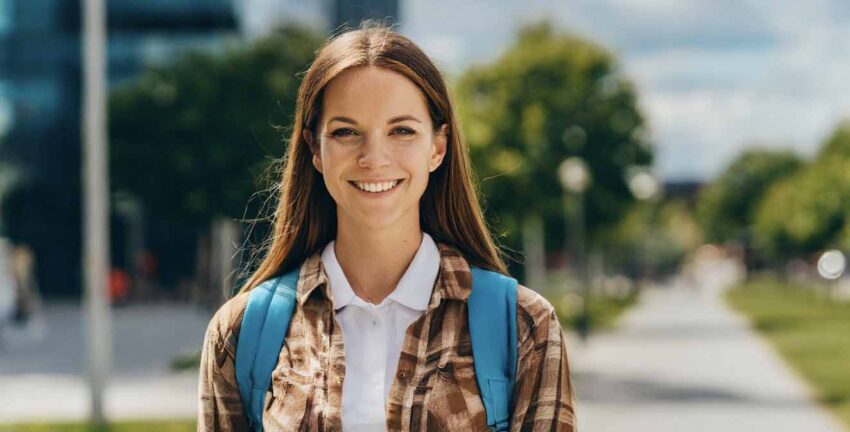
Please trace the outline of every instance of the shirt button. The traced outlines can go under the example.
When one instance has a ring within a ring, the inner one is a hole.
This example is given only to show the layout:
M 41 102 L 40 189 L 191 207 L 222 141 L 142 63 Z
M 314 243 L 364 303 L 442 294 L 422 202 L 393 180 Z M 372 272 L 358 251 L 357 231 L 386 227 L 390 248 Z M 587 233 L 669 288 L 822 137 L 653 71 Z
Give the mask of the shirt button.
M 374 327 L 378 327 L 380 324 L 379 320 L 375 319 L 372 319 L 371 324 Z

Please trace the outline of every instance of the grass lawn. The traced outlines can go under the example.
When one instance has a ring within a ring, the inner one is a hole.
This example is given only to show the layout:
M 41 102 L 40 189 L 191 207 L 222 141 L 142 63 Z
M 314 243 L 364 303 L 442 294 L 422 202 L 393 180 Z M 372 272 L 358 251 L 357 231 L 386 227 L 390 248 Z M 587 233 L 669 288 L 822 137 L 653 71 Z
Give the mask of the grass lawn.
M 192 432 L 196 431 L 196 422 L 193 420 L 177 420 L 173 421 L 154 421 L 146 422 L 142 421 L 134 422 L 118 422 L 102 429 L 95 428 L 83 423 L 33 423 L 0 425 L 0 432 L 117 432 L 146 432 L 150 431 L 165 432 Z
M 753 326 L 771 342 L 782 356 L 810 383 L 815 390 L 819 401 L 830 409 L 850 428 L 850 302 L 837 303 L 815 295 L 809 288 L 764 280 L 741 285 L 727 294 L 727 299 L 731 305 L 751 318 Z

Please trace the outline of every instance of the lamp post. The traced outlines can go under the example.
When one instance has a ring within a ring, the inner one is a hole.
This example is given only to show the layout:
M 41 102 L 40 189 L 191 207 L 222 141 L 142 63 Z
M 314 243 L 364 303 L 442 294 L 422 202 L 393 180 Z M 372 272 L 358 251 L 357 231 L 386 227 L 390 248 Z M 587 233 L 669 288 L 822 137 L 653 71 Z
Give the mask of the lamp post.
M 626 182 L 628 187 L 632 195 L 639 201 L 653 203 L 647 223 L 648 226 L 654 226 L 655 216 L 657 209 L 655 203 L 661 196 L 662 192 L 661 187 L 655 175 L 646 167 L 635 166 L 628 168 Z M 642 241 L 638 249 L 640 278 L 646 277 L 647 272 L 647 260 L 650 248 L 646 246 L 647 241 Z
M 636 199 L 643 201 L 651 200 L 660 196 L 660 186 L 658 181 L 648 168 L 640 167 L 632 167 L 629 171 L 627 184 L 631 192 Z
M 578 321 L 578 331 L 582 341 L 586 341 L 590 330 L 590 312 L 589 307 L 591 291 L 586 262 L 585 239 L 584 193 L 591 184 L 591 178 L 589 170 L 584 160 L 578 157 L 571 157 L 561 163 L 558 170 L 559 179 L 564 191 L 564 198 L 563 202 L 565 215 L 566 233 L 573 232 L 573 250 L 576 256 L 576 264 L 583 291 L 582 311 Z M 572 197 L 576 203 L 575 210 L 571 211 L 570 201 Z M 569 214 L 573 215 L 572 225 L 570 221 Z M 569 242 L 565 242 L 565 249 L 568 249 Z
M 109 234 L 108 219 L 109 209 L 108 194 L 106 85 L 107 71 L 104 56 L 106 45 L 106 17 L 103 0 L 86 0 L 83 4 L 84 55 L 83 68 L 84 75 L 83 90 L 83 120 L 82 139 L 83 143 L 84 211 L 84 251 L 87 363 L 91 408 L 91 423 L 102 427 L 107 421 L 104 410 L 104 395 L 109 372 L 111 343 L 109 303 L 107 285 L 107 278 L 109 270 Z
M 817 265 L 818 273 L 822 277 L 828 281 L 829 296 L 831 297 L 835 295 L 836 281 L 844 274 L 846 267 L 846 259 L 844 255 L 841 251 L 832 249 L 825 252 L 819 257 Z

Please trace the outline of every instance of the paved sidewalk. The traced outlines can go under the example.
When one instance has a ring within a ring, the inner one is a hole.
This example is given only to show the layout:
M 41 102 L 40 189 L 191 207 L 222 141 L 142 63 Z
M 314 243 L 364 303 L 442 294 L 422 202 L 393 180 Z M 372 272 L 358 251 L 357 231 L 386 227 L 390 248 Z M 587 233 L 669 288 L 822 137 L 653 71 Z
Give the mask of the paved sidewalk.
M 108 418 L 113 420 L 195 418 L 197 409 L 197 370 L 175 373 L 168 367 L 174 358 L 201 348 L 205 329 L 212 312 L 181 304 L 139 305 L 113 309 L 113 363 L 110 383 L 106 393 L 105 407 Z M 50 304 L 45 308 L 44 321 L 35 327 L 36 331 L 23 331 L 7 334 L 0 347 L 0 423 L 29 422 L 80 421 L 87 419 L 90 403 L 84 367 L 83 321 L 79 304 Z
M 88 388 L 85 380 L 80 375 L 59 375 L 36 374 L 0 377 L 0 423 L 35 422 L 71 422 L 87 420 L 90 407 Z M 156 374 L 133 376 L 119 376 L 112 379 L 106 393 L 105 409 L 109 420 L 171 419 L 193 419 L 197 412 L 197 372 L 176 374 Z
M 645 292 L 638 304 L 624 316 L 617 330 L 592 337 L 584 347 L 578 340 L 570 339 L 570 358 L 577 397 L 577 415 L 580 432 L 737 432 L 836 432 L 845 430 L 829 412 L 811 402 L 809 389 L 764 340 L 749 329 L 745 319 L 727 308 L 722 301 L 722 287 L 697 288 L 684 281 L 677 285 L 651 289 Z

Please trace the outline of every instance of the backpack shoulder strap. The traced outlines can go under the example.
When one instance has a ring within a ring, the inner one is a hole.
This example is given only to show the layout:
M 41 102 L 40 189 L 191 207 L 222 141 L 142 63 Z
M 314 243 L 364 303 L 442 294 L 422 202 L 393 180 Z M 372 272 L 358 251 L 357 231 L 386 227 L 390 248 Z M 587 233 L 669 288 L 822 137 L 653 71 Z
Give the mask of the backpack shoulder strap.
M 269 387 L 272 373 L 276 364 L 296 303 L 296 290 L 300 267 L 284 275 L 267 281 L 254 288 L 249 295 L 240 330 L 235 361 L 236 369 L 236 377 L 244 410 L 252 430 L 262 431 L 262 419 L 265 394 Z
M 507 276 L 475 267 L 471 267 L 473 284 L 472 291 L 468 299 L 468 318 L 476 379 L 486 410 L 488 426 L 498 431 L 508 430 L 511 412 L 511 400 L 516 377 L 517 357 L 517 333 L 516 324 L 517 280 Z

